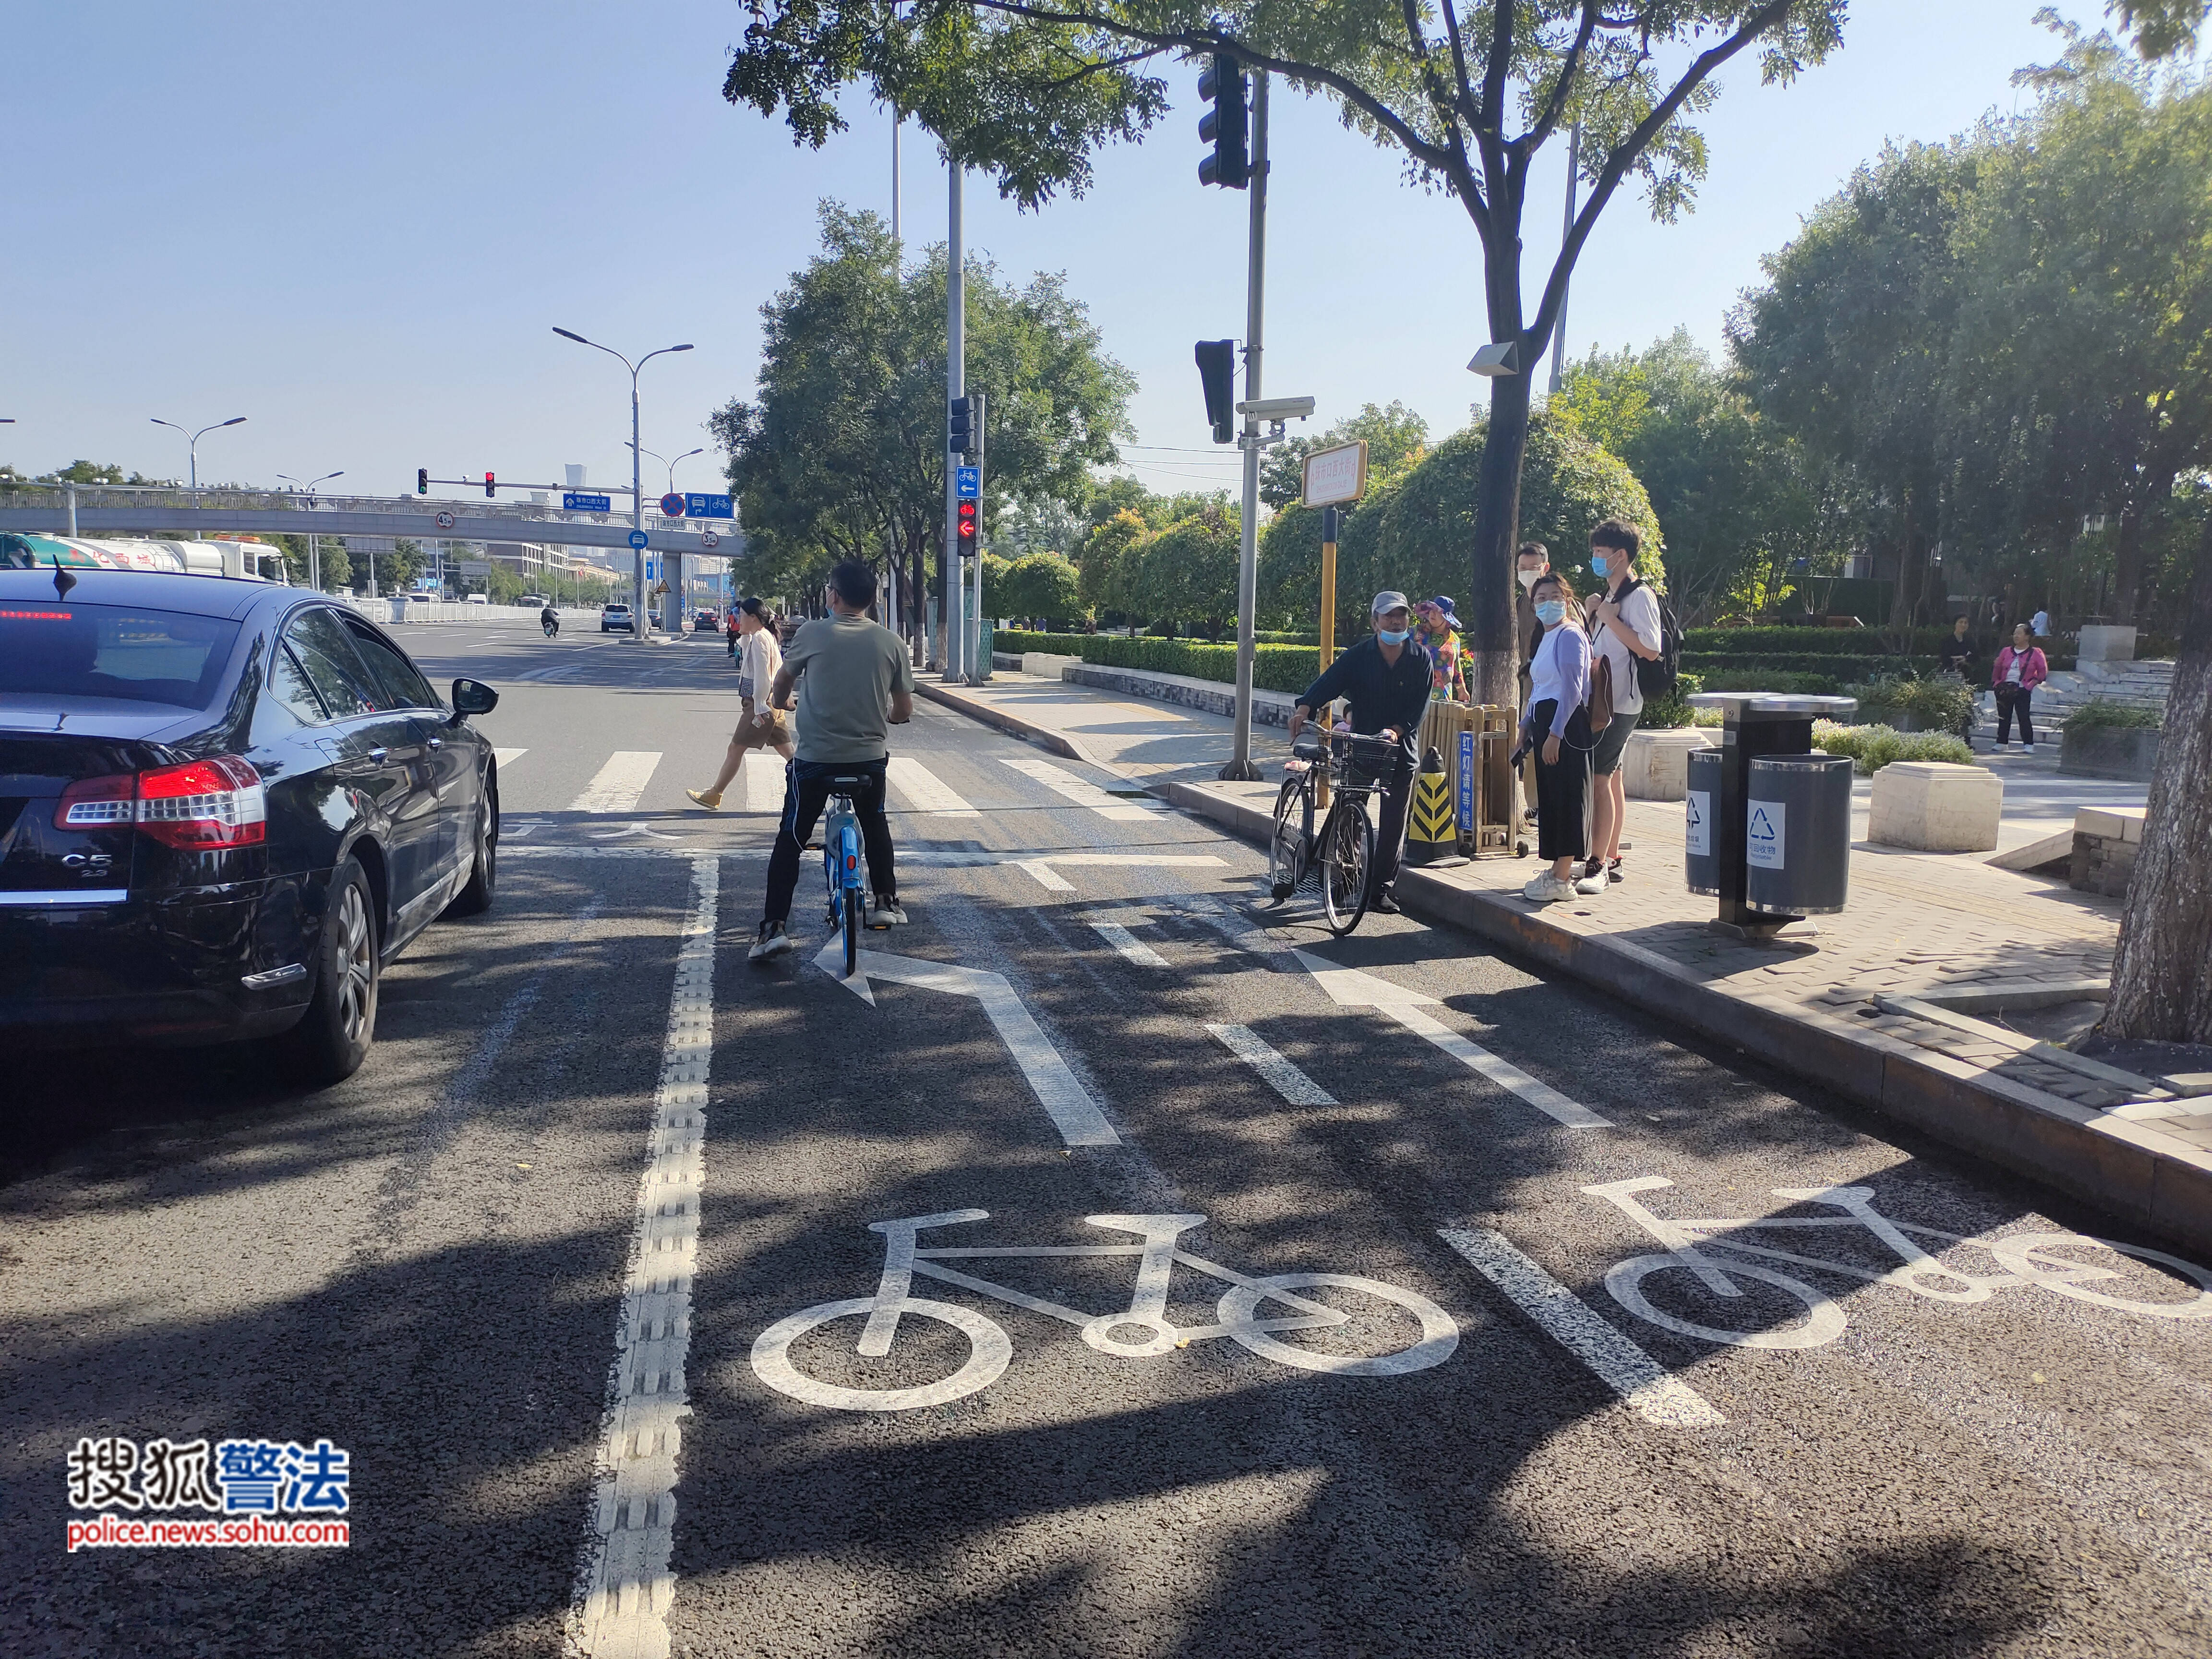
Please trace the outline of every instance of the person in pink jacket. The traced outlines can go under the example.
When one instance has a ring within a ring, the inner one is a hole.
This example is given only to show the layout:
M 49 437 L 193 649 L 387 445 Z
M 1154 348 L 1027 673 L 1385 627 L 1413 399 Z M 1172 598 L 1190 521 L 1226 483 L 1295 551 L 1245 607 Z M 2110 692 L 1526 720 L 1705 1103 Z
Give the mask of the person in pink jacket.
M 2042 650 L 2035 646 L 2028 623 L 2016 624 L 2011 644 L 1998 653 L 1993 666 L 1992 683 L 1998 711 L 1997 750 L 2008 745 L 2013 718 L 2017 714 L 2025 750 L 2033 753 L 2036 744 L 2031 710 L 2033 689 L 2048 679 L 2047 660 Z

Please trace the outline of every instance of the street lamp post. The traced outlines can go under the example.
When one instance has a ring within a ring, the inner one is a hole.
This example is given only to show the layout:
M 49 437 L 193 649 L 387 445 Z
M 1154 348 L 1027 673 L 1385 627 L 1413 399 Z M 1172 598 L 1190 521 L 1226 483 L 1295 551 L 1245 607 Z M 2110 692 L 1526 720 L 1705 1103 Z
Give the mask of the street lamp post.
M 633 384 L 632 408 L 633 423 L 633 533 L 642 534 L 641 457 L 638 377 L 644 364 L 658 355 L 693 350 L 692 343 L 678 344 L 648 353 L 634 363 L 622 354 L 572 331 L 555 326 L 553 331 L 563 337 L 613 355 L 630 370 Z M 633 642 L 642 643 L 645 637 L 646 597 L 645 555 L 641 546 L 633 548 L 634 578 Z
M 321 590 L 319 560 L 319 534 L 311 531 L 309 534 L 309 586 L 318 591 Z M 276 475 L 280 480 L 295 484 L 302 493 L 311 495 L 320 483 L 344 475 L 341 469 L 310 480 L 302 486 L 300 481 L 288 475 Z
M 197 481 L 196 448 L 198 438 L 209 431 L 244 423 L 247 417 L 240 416 L 216 423 L 191 433 L 178 423 L 152 416 L 152 423 L 166 426 L 186 434 L 188 440 L 188 458 L 190 486 L 195 492 L 198 489 Z
M 681 563 L 683 555 L 672 555 L 675 563 L 676 578 L 672 586 L 678 599 L 676 611 L 679 619 L 687 615 L 689 609 L 688 595 L 684 591 L 687 574 Z M 656 452 L 646 451 L 641 453 L 664 463 L 667 471 L 667 493 L 674 494 L 674 467 L 683 460 L 704 453 L 704 447 L 699 447 L 670 459 Z M 680 627 L 669 631 L 680 631 Z

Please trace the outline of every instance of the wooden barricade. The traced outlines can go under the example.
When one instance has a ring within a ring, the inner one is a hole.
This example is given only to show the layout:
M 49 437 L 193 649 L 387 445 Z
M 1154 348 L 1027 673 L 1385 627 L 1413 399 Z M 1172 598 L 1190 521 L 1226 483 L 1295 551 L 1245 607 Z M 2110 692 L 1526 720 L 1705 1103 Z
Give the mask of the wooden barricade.
M 1419 742 L 1423 757 L 1432 746 L 1442 757 L 1458 817 L 1459 850 L 1463 856 L 1480 858 L 1515 856 L 1514 781 L 1509 763 L 1517 723 L 1516 711 L 1509 706 L 1467 704 L 1431 701 L 1423 718 Z M 1466 810 L 1469 799 L 1461 782 L 1462 733 L 1474 734 L 1477 771 L 1472 797 L 1472 814 Z

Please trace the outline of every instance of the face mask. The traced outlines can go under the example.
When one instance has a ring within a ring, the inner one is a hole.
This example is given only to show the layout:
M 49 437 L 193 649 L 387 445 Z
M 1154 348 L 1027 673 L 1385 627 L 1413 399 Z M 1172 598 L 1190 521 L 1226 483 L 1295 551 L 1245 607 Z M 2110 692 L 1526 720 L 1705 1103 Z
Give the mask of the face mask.
M 1607 576 L 1608 568 L 1607 558 L 1602 555 L 1594 555 L 1590 562 L 1590 568 L 1593 573 L 1601 579 Z
M 1557 599 L 1537 604 L 1534 607 L 1536 617 L 1547 627 L 1558 625 L 1564 620 L 1566 609 L 1564 602 Z
M 1532 589 L 1535 582 L 1545 572 L 1541 570 L 1531 570 L 1522 569 L 1516 573 L 1521 585 L 1526 589 Z
M 1402 645 L 1409 636 L 1409 630 L 1389 630 L 1378 629 L 1376 636 L 1381 642 L 1393 646 Z

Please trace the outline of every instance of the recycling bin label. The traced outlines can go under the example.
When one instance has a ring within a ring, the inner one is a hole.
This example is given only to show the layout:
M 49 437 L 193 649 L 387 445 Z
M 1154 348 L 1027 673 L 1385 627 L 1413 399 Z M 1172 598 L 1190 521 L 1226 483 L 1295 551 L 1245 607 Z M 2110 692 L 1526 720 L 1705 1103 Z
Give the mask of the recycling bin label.
M 1785 809 L 1783 802 L 1753 799 L 1747 805 L 1747 865 L 1754 867 L 1778 870 L 1785 868 Z
M 1712 856 L 1711 833 L 1711 799 L 1710 791 L 1691 790 L 1686 795 L 1686 850 L 1689 856 L 1705 858 Z

